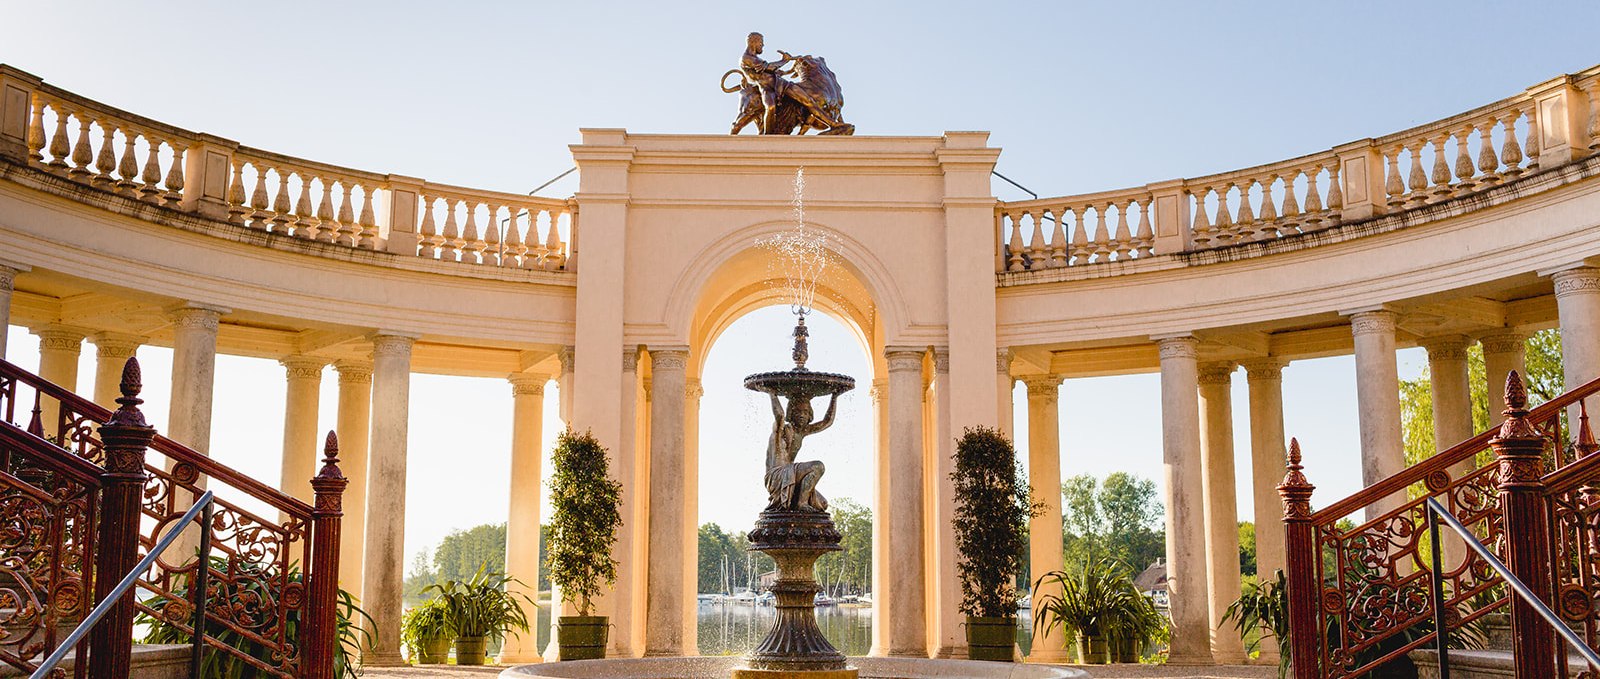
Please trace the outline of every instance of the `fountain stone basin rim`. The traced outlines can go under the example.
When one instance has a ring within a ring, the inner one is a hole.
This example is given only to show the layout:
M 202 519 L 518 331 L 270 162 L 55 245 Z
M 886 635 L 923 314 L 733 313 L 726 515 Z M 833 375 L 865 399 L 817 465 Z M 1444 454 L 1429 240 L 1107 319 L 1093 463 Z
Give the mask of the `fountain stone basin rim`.
M 777 394 L 784 397 L 809 399 L 834 394 L 842 394 L 855 388 L 855 378 L 842 374 L 811 371 L 804 368 L 796 368 L 791 370 L 758 373 L 747 376 L 744 382 L 746 388 L 755 391 Z
M 499 675 L 500 679 L 718 679 L 727 678 L 743 659 L 733 656 L 717 657 L 623 658 L 561 662 L 519 666 L 507 669 Z M 1090 674 L 1078 669 L 1057 666 L 960 660 L 892 657 L 851 657 L 848 662 L 859 671 L 860 679 L 947 679 L 959 677 L 974 679 L 1090 679 Z

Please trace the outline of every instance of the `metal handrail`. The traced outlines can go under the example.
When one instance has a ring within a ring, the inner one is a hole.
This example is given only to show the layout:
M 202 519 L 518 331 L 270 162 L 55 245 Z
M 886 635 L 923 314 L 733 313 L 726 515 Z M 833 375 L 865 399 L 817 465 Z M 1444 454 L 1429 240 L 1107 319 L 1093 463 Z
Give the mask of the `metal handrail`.
M 212 490 L 203 493 L 193 505 L 147 554 L 56 648 L 52 654 L 30 675 L 30 679 L 46 679 L 72 649 L 77 646 L 98 622 L 137 584 L 140 574 L 150 569 L 158 557 L 175 542 L 183 529 L 200 517 L 201 540 L 195 581 L 191 593 L 195 610 L 191 651 L 191 671 L 189 676 L 198 677 L 203 655 L 203 637 L 212 537 L 212 520 L 215 496 Z
M 1573 647 L 1595 670 L 1600 670 L 1600 656 L 1543 602 L 1495 556 L 1437 499 L 1430 497 L 1425 502 L 1428 529 L 1432 547 L 1432 590 L 1435 625 L 1435 643 L 1438 656 L 1439 679 L 1449 679 L 1448 646 L 1448 634 L 1445 624 L 1441 553 L 1438 528 L 1440 519 L 1458 534 L 1470 549 L 1502 578 L 1515 595 L 1531 606 L 1556 632 L 1568 644 Z

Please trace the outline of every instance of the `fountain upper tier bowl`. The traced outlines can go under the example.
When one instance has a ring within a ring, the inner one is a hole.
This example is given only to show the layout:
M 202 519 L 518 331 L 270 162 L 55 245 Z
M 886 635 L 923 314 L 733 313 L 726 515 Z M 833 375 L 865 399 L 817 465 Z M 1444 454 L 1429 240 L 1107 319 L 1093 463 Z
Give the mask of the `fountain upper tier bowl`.
M 744 383 L 747 389 L 775 394 L 790 398 L 813 398 L 821 396 L 842 394 L 853 389 L 856 385 L 853 377 L 841 374 L 809 371 L 803 367 L 790 370 L 759 373 L 747 376 Z

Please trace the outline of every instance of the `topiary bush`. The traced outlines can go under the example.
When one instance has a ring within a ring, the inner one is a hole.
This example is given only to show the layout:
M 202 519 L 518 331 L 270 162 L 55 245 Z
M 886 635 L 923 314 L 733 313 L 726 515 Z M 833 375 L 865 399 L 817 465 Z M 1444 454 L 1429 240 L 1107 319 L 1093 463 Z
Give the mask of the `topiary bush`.
M 615 583 L 617 562 L 610 557 L 620 523 L 621 484 L 609 477 L 607 451 L 589 432 L 578 434 L 569 429 L 561 434 L 552 455 L 553 473 L 549 483 L 553 513 L 551 519 L 547 561 L 552 583 L 560 588 L 562 601 L 576 604 L 580 617 L 592 614 L 592 600 L 601 593 L 602 587 Z
M 1011 442 L 995 429 L 980 426 L 966 428 L 957 443 L 954 455 L 955 468 L 951 474 L 956 504 L 953 521 L 962 591 L 961 613 L 974 617 L 1012 617 L 1016 615 L 1018 596 L 1016 580 L 1022 569 L 1027 547 L 1028 520 L 1043 511 L 1042 505 L 1034 501 Z

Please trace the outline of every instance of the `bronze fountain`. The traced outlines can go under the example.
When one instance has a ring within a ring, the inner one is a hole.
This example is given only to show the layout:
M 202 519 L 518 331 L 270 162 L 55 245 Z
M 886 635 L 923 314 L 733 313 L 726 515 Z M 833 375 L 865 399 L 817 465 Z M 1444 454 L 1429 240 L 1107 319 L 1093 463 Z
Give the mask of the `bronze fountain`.
M 776 600 L 776 619 L 770 632 L 747 660 L 748 667 L 733 670 L 734 679 L 805 677 L 811 679 L 855 679 L 858 671 L 847 667 L 846 658 L 826 639 L 815 620 L 814 597 L 820 589 L 812 574 L 815 561 L 827 552 L 840 550 L 840 535 L 827 513 L 827 500 L 815 489 L 825 469 L 820 461 L 796 461 L 804 438 L 830 427 L 833 421 L 839 395 L 854 389 L 855 379 L 846 375 L 812 371 L 806 368 L 808 332 L 803 308 L 794 332 L 793 370 L 749 374 L 745 380 L 745 388 L 770 394 L 774 423 L 768 446 L 765 482 L 770 499 L 749 535 L 751 549 L 771 555 L 777 567 L 777 577 L 772 589 Z M 829 395 L 829 408 L 822 419 L 813 421 L 812 399 Z

